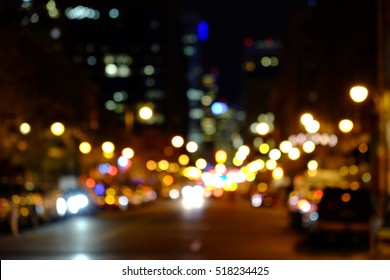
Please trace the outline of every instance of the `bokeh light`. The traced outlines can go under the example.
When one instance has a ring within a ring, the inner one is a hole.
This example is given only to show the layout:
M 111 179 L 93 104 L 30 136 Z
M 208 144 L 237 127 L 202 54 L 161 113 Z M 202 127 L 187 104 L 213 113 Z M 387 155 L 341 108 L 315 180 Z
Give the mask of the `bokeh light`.
M 92 148 L 91 144 L 87 142 L 82 142 L 81 144 L 80 142 L 79 148 L 80 152 L 84 154 L 89 154 L 91 152 Z
M 64 133 L 65 129 L 65 127 L 62 123 L 58 122 L 56 122 L 52 124 L 50 129 L 51 129 L 52 134 L 56 136 L 60 136 Z

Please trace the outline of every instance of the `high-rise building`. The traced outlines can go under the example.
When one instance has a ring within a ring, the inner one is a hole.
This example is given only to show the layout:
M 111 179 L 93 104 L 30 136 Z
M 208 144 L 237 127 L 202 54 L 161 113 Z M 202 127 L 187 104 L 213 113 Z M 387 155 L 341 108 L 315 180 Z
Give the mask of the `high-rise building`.
M 273 99 L 273 106 L 278 110 L 283 129 L 282 133 L 285 137 L 299 129 L 299 116 L 305 112 L 309 112 L 318 117 L 323 132 L 333 133 L 337 131 L 338 121 L 342 118 L 355 118 L 356 109 L 351 101 L 348 93 L 351 86 L 357 83 L 372 84 L 375 78 L 375 57 L 376 45 L 375 32 L 376 28 L 375 17 L 375 1 L 344 1 L 340 3 L 336 1 L 307 1 L 307 4 L 296 10 L 292 18 L 288 35 L 285 41 L 283 71 Z M 359 121 L 367 122 L 370 118 L 363 118 Z
M 242 67 L 244 72 L 243 87 L 243 102 L 244 110 L 246 113 L 246 127 L 251 128 L 255 122 L 255 124 L 261 122 L 260 116 L 269 113 L 273 113 L 272 95 L 281 69 L 282 53 L 282 42 L 280 39 L 268 38 L 256 40 L 248 37 L 244 40 L 243 63 Z M 254 134 L 257 132 L 249 129 L 246 133 L 247 138 L 251 139 L 250 134 Z
M 101 115 L 99 122 L 103 125 L 110 125 L 112 118 L 128 129 L 136 130 L 145 126 L 152 126 L 165 131 L 185 133 L 182 116 L 186 114 L 185 68 L 182 32 L 181 2 L 176 0 L 164 1 L 90 1 L 86 0 L 54 1 L 27 0 L 20 3 L 24 13 L 20 21 L 22 26 L 30 26 L 36 35 L 46 40 L 53 50 L 68 57 L 74 65 L 97 84 L 100 90 Z M 151 117 L 138 115 L 141 108 L 146 112 L 152 113 Z
M 167 134 L 181 134 L 189 141 L 197 142 L 201 152 L 204 145 L 214 142 L 217 123 L 211 109 L 211 105 L 218 100 L 218 68 L 204 69 L 203 47 L 208 38 L 208 24 L 199 12 L 186 5 L 186 1 L 182 2 L 177 0 L 163 1 L 150 0 L 142 1 L 110 1 L 72 0 L 68 1 L 54 0 L 44 1 L 33 0 L 21 2 L 24 14 L 20 21 L 22 26 L 29 26 L 37 36 L 46 41 L 49 48 L 69 59 L 76 69 L 95 82 L 99 90 L 99 100 L 100 109 L 97 120 L 100 126 L 122 128 L 128 132 L 136 134 L 145 128 L 152 127 Z M 141 109 L 150 116 L 140 116 Z
M 183 111 L 178 110 L 185 101 L 183 94 L 183 86 L 177 74 L 182 72 L 180 45 L 180 36 L 181 32 L 179 22 L 180 7 L 177 1 L 133 1 L 129 2 L 117 1 L 104 2 L 88 1 L 66 1 L 62 3 L 62 9 L 65 13 L 66 29 L 65 37 L 67 48 L 75 63 L 89 69 L 96 80 L 101 84 L 102 94 L 102 101 L 106 110 L 111 111 L 126 128 L 136 131 L 138 125 L 150 125 L 173 131 L 178 127 L 174 122 Z M 150 110 L 151 116 L 141 116 L 139 113 L 142 108 Z

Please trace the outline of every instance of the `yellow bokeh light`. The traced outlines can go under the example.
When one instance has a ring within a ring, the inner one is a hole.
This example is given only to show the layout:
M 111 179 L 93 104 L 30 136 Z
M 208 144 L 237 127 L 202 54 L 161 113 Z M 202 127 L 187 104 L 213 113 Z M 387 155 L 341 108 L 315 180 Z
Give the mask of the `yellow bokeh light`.
M 58 122 L 56 122 L 52 124 L 50 129 L 51 129 L 52 134 L 56 136 L 60 136 L 64 133 L 65 129 L 65 127 L 62 123 Z
M 279 146 L 279 147 L 281 151 L 281 152 L 286 153 L 287 153 L 291 150 L 293 146 L 291 142 L 286 140 L 284 141 L 282 141 Z
M 166 170 L 168 170 L 169 166 L 169 162 L 166 160 L 162 160 L 158 162 L 158 168 L 165 171 Z
M 122 156 L 123 156 L 128 159 L 130 159 L 134 157 L 134 150 L 128 147 L 129 148 L 124 148 L 122 151 Z
M 246 180 L 249 182 L 253 182 L 256 178 L 256 173 L 246 173 Z
M 185 154 L 183 154 L 179 156 L 178 161 L 180 164 L 184 166 L 188 164 L 190 160 L 189 156 Z
M 340 131 L 344 133 L 348 133 L 353 130 L 354 125 L 352 121 L 348 119 L 344 119 L 340 121 L 338 126 L 339 126 Z
M 195 164 L 197 168 L 201 169 L 205 169 L 207 166 L 207 161 L 205 159 L 201 158 L 200 158 L 196 160 Z
M 179 171 L 180 167 L 178 163 L 170 163 L 167 171 L 170 172 L 175 173 Z
M 277 180 L 281 180 L 284 176 L 284 172 L 283 168 L 279 167 L 277 167 L 272 171 L 272 175 L 273 179 Z
M 145 106 L 141 108 L 140 107 L 139 114 L 138 112 L 140 118 L 143 120 L 147 120 L 151 119 L 153 115 L 153 111 L 152 108 L 148 107 L 149 106 Z
M 184 176 L 192 180 L 201 178 L 202 174 L 202 171 L 199 169 L 195 167 L 191 166 L 184 168 L 183 174 Z
M 309 133 L 313 134 L 319 131 L 320 127 L 320 123 L 316 120 L 311 120 L 313 121 L 308 122 L 305 126 L 306 131 Z
M 313 115 L 309 113 L 306 113 L 302 114 L 302 115 L 300 119 L 301 124 L 304 124 L 302 125 L 307 126 L 310 122 L 314 120 L 313 116 L 311 116 Z
M 356 175 L 358 173 L 359 169 L 360 168 L 356 165 L 351 165 L 349 168 L 349 173 L 352 175 Z
M 114 188 L 108 187 L 110 188 L 107 188 L 105 192 L 107 196 L 108 195 L 115 196 L 116 194 L 116 190 Z
M 172 145 L 177 148 L 179 148 L 183 146 L 184 142 L 184 141 L 183 137 L 176 135 L 178 136 L 174 136 L 171 141 Z
M 274 170 L 277 166 L 277 162 L 274 160 L 270 159 L 266 161 L 265 165 L 268 170 Z
M 186 148 L 189 153 L 195 153 L 198 149 L 198 144 L 196 142 L 192 141 L 191 141 L 187 143 Z
M 261 122 L 256 125 L 256 132 L 261 135 L 265 135 L 270 132 L 270 128 L 269 124 L 265 123 L 266 122 Z
M 115 197 L 110 195 L 107 195 L 104 200 L 106 204 L 111 205 L 115 204 Z
M 25 122 L 26 123 L 22 123 L 19 127 L 20 134 L 21 132 L 23 135 L 27 135 L 29 132 L 30 134 L 31 128 L 30 124 L 29 124 Z
M 318 162 L 316 160 L 312 160 L 308 162 L 307 167 L 309 170 L 317 170 L 318 168 Z
M 238 167 L 239 166 L 240 166 L 244 163 L 243 160 L 239 159 L 236 157 L 234 157 L 232 161 L 234 165 Z
M 169 175 L 165 175 L 162 179 L 161 182 L 162 180 L 163 185 L 168 186 L 172 185 L 174 181 L 174 180 L 173 176 L 168 174 Z
M 227 160 L 227 155 L 226 151 L 222 150 L 218 150 L 215 154 L 215 159 L 217 163 L 225 163 Z
M 248 164 L 248 170 L 251 172 L 256 172 L 262 170 L 265 166 L 265 162 L 261 159 L 257 159 L 259 160 L 252 161 L 252 162 Z
M 340 167 L 339 171 L 340 175 L 344 176 L 348 175 L 349 171 L 349 168 L 347 166 L 343 166 L 341 167 Z
M 315 149 L 316 146 L 314 142 L 310 140 L 306 141 L 305 141 L 302 146 L 303 151 L 307 153 L 312 153 Z
M 112 159 L 114 157 L 114 153 L 113 152 L 107 153 L 108 152 L 103 152 L 103 156 L 107 159 Z
M 288 154 L 288 157 L 292 160 L 297 160 L 300 156 L 300 152 L 298 148 L 292 148 Z
M 362 86 L 355 86 L 350 89 L 350 96 L 354 102 L 360 103 L 364 101 L 367 97 L 368 95 L 368 91 L 366 87 Z
M 269 152 L 270 148 L 268 144 L 266 143 L 264 143 L 260 145 L 259 150 L 262 154 L 267 154 Z
M 84 154 L 89 154 L 91 152 L 92 148 L 91 144 L 87 142 L 82 142 L 81 144 L 80 142 L 79 148 L 80 152 Z
M 223 190 L 226 191 L 231 191 L 229 192 L 236 191 L 238 187 L 238 184 L 235 182 L 231 182 L 231 183 L 226 184 L 223 186 Z
M 151 171 L 156 170 L 157 166 L 157 163 L 155 161 L 151 160 L 149 160 L 148 162 L 147 160 L 146 167 L 147 169 Z
M 104 153 L 113 153 L 115 149 L 115 145 L 111 142 L 109 141 L 107 141 L 103 143 L 101 147 Z
M 268 185 L 264 182 L 262 182 L 258 184 L 257 187 L 258 192 L 261 192 L 262 193 L 267 191 L 268 189 Z

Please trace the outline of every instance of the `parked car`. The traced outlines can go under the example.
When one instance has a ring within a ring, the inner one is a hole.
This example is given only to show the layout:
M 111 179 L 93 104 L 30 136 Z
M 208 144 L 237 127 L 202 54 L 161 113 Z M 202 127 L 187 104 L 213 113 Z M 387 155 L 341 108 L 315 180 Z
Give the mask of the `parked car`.
M 347 185 L 348 183 L 343 176 L 341 176 L 338 170 L 328 169 L 320 169 L 316 170 L 307 170 L 295 176 L 293 182 L 293 188 L 289 195 L 287 203 L 289 211 L 291 224 L 293 226 L 306 229 L 310 226 L 310 221 L 307 219 L 311 216 L 315 216 L 317 212 L 317 206 L 323 195 L 323 189 L 327 187 L 334 187 Z
M 0 221 L 1 227 L 7 231 L 10 230 L 14 232 L 17 232 L 19 228 L 28 227 L 34 227 L 38 225 L 40 221 L 38 210 L 42 207 L 43 201 L 42 195 L 38 192 L 28 191 L 21 185 L 15 184 L 0 184 Z
M 310 220 L 309 233 L 311 237 L 320 238 L 325 238 L 330 236 L 334 237 L 338 235 L 344 235 L 365 237 L 369 236 L 373 220 L 375 217 L 375 207 L 373 198 L 369 189 L 365 188 L 360 188 L 356 190 L 337 187 L 328 187 L 323 190 L 323 196 L 318 204 L 317 211 L 310 213 L 311 217 L 307 217 Z

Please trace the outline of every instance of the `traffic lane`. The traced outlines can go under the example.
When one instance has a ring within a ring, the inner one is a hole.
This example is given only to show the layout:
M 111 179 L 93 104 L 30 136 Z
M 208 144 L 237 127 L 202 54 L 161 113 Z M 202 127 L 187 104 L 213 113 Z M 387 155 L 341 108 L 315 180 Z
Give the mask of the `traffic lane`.
M 288 225 L 288 217 L 285 207 L 263 208 L 252 208 L 247 200 L 237 199 L 233 201 L 209 201 L 205 208 L 191 211 L 183 211 L 178 201 L 159 201 L 155 204 L 125 212 L 105 212 L 96 217 L 86 216 L 76 217 L 41 227 L 35 230 L 22 233 L 18 239 L 7 236 L 0 237 L 0 254 L 3 259 L 73 259 L 77 258 L 98 259 L 341 259 L 347 258 L 357 259 L 366 259 L 365 252 L 356 252 L 352 254 L 339 254 L 339 252 L 328 252 L 320 253 L 304 249 L 306 245 L 302 243 L 302 235 L 292 230 Z

